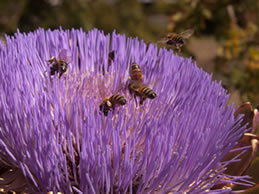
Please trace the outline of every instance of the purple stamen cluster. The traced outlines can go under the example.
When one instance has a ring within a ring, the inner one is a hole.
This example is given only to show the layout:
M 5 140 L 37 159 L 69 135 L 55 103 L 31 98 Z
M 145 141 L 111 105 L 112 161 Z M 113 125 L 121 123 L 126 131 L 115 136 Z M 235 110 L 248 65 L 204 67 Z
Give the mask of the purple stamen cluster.
M 56 192 L 69 193 L 176 193 L 229 192 L 230 188 L 212 190 L 213 186 L 227 182 L 231 183 L 250 184 L 244 177 L 232 177 L 224 174 L 227 165 L 235 160 L 221 162 L 222 158 L 234 147 L 247 128 L 240 126 L 241 118 L 234 118 L 234 108 L 226 104 L 229 96 L 219 83 L 212 81 L 211 76 L 198 67 L 192 60 L 177 56 L 165 49 L 159 49 L 153 44 L 147 44 L 135 38 L 127 38 L 114 32 L 111 36 L 95 29 L 86 33 L 82 30 L 47 30 L 40 29 L 27 34 L 18 32 L 13 36 L 6 36 L 6 42 L 0 42 L 0 159 L 7 166 L 21 170 L 29 190 L 38 193 Z M 134 62 L 138 63 L 145 76 L 145 82 L 156 91 L 157 97 L 152 100 L 146 100 L 142 106 L 136 106 L 133 97 L 128 93 L 127 84 L 129 73 L 129 65 Z M 60 52 L 65 49 L 72 58 L 67 70 L 62 76 L 50 76 L 50 67 L 48 60 L 53 56 L 57 58 Z M 116 93 L 125 96 L 128 105 L 117 108 L 106 117 L 98 110 L 103 98 Z M 108 58 L 110 51 L 114 51 L 114 58 L 109 66 Z

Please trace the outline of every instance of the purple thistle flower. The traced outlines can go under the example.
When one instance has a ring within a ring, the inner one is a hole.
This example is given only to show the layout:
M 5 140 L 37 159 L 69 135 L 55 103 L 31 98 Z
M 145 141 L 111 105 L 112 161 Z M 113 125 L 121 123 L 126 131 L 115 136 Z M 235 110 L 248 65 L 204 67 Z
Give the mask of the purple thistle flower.
M 241 124 L 241 117 L 234 118 L 234 108 L 227 105 L 228 95 L 224 89 L 190 59 L 180 57 L 165 49 L 159 49 L 153 44 L 147 45 L 136 38 L 127 38 L 114 32 L 111 37 L 95 29 L 87 34 L 81 30 L 39 30 L 26 34 L 18 32 L 12 37 L 6 35 L 6 44 L 0 42 L 0 158 L 3 164 L 13 169 L 18 169 L 26 182 L 27 192 L 45 193 L 49 191 L 67 193 L 182 193 L 186 192 L 195 193 L 216 193 L 232 191 L 228 188 L 212 190 L 213 186 L 227 182 L 251 185 L 246 176 L 234 177 L 224 174 L 228 164 L 237 160 L 237 158 L 222 162 L 222 158 L 229 153 L 246 130 Z M 127 89 L 129 65 L 134 62 L 140 65 L 144 75 L 144 82 L 156 92 L 157 96 L 154 100 L 146 99 L 143 106 L 137 106 Z M 57 58 L 64 48 L 72 60 L 63 76 L 50 76 L 50 65 L 47 61 L 53 56 Z M 98 109 L 104 98 L 113 94 L 123 95 L 127 100 L 127 105 L 119 106 L 106 117 Z M 108 64 L 110 51 L 114 51 L 114 59 Z

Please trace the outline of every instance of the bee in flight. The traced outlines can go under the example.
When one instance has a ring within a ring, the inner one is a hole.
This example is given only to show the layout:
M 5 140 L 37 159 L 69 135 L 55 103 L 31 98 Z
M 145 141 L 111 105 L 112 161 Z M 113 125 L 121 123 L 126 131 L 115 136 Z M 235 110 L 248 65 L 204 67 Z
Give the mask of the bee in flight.
M 155 92 L 150 88 L 147 87 L 141 83 L 139 82 L 133 81 L 129 83 L 128 87 L 130 94 L 133 94 L 136 101 L 136 99 L 137 95 L 140 99 L 140 104 L 142 105 L 145 99 L 146 100 L 148 98 L 153 99 L 157 96 Z
M 126 104 L 127 103 L 126 99 L 122 96 L 117 94 L 115 94 L 109 97 L 104 99 L 102 103 L 101 103 L 99 107 L 100 111 L 102 111 L 103 112 L 105 116 L 107 116 L 109 111 L 112 110 L 114 110 L 116 105 L 120 105 L 122 106 Z
M 185 44 L 185 40 L 189 38 L 193 35 L 194 31 L 193 29 L 189 29 L 187 30 L 186 30 L 178 34 L 176 33 L 169 33 L 166 37 L 156 43 L 159 43 L 166 44 L 166 45 L 175 47 L 178 51 L 179 52 L 181 52 L 181 49 L 180 48 Z
M 50 70 L 50 75 L 60 74 L 59 75 L 60 78 L 64 72 L 65 73 L 67 70 L 68 64 L 72 61 L 72 57 L 71 56 L 67 56 L 67 51 L 68 50 L 64 49 L 59 53 L 57 60 L 53 55 L 48 61 L 51 65 Z
M 141 70 L 139 65 L 135 63 L 132 63 L 130 66 L 130 70 L 129 72 L 130 76 L 130 80 L 140 82 L 142 83 L 144 79 L 144 77 Z

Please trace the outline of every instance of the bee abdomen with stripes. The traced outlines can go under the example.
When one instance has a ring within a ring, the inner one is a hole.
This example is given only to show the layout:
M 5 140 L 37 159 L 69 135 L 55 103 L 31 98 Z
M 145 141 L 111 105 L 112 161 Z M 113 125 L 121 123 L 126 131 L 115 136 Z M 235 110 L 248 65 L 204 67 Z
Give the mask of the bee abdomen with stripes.
M 116 94 L 113 95 L 109 97 L 104 99 L 102 103 L 101 103 L 99 107 L 100 111 L 102 111 L 103 112 L 105 116 L 107 116 L 109 111 L 112 110 L 114 110 L 117 104 L 118 105 L 122 106 L 124 105 L 128 102 L 126 100 L 123 96 Z
M 155 92 L 150 88 L 143 86 L 145 87 L 140 88 L 140 93 L 141 93 L 147 97 L 151 99 L 153 99 L 157 96 Z

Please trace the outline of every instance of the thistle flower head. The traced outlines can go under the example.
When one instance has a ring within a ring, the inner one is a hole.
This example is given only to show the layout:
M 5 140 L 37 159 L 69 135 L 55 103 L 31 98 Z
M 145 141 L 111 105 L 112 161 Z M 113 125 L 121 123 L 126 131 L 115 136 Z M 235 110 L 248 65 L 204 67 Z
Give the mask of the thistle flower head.
M 224 89 L 190 59 L 180 57 L 165 49 L 159 49 L 153 44 L 147 45 L 136 38 L 127 38 L 114 32 L 111 36 L 95 29 L 87 33 L 80 30 L 39 30 L 26 34 L 18 32 L 12 37 L 6 35 L 6 44 L 0 43 L 0 157 L 4 164 L 20 170 L 30 191 L 44 193 L 50 191 L 66 193 L 76 192 L 81 193 L 161 193 L 174 192 L 185 193 L 219 192 L 223 190 L 212 190 L 213 186 L 226 182 L 249 184 L 244 178 L 227 176 L 224 171 L 229 163 L 234 161 L 221 162 L 222 158 L 231 150 L 245 131 L 245 127 L 240 127 L 241 117 L 233 118 L 234 109 L 227 104 L 228 96 Z M 153 89 L 157 95 L 155 99 L 146 99 L 141 107 L 129 92 L 127 86 L 129 79 L 129 67 L 133 62 L 139 65 L 144 76 L 144 84 Z M 67 63 L 67 70 L 62 76 L 50 75 L 50 65 L 48 61 L 54 56 L 58 61 L 61 50 L 66 50 L 66 56 L 73 59 Z M 107 117 L 98 109 L 103 100 L 114 94 L 122 95 L 128 102 L 123 106 L 116 106 L 114 110 L 109 111 Z M 109 52 L 113 52 L 115 58 L 109 61 Z

